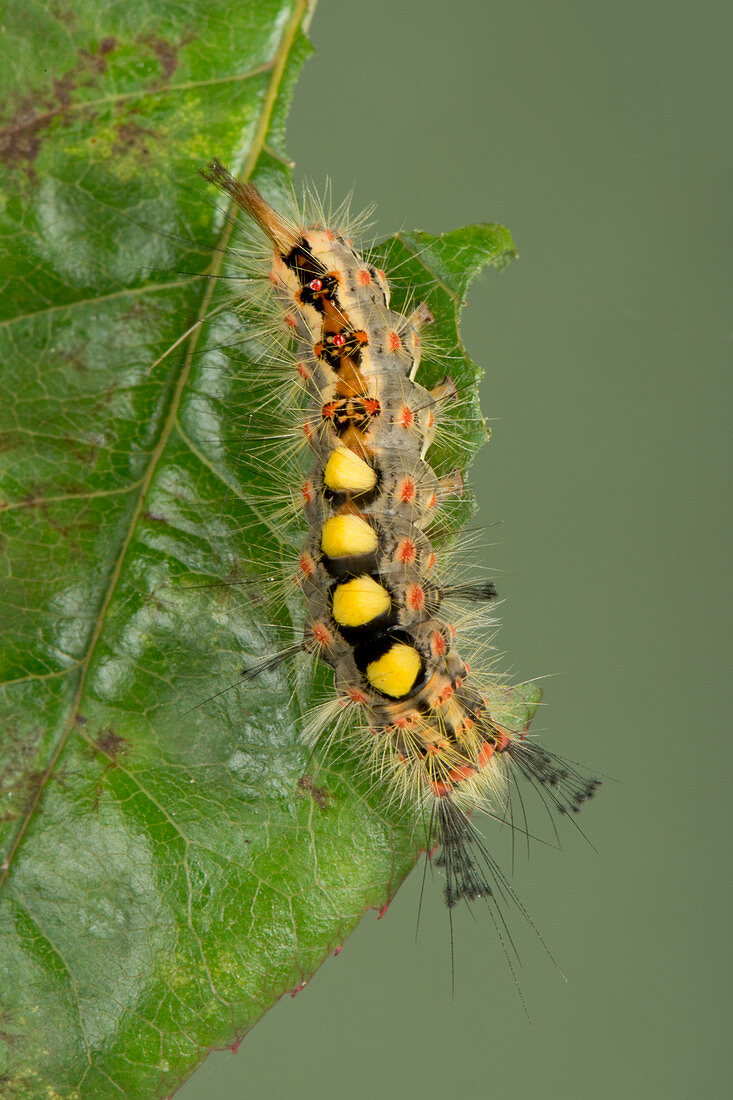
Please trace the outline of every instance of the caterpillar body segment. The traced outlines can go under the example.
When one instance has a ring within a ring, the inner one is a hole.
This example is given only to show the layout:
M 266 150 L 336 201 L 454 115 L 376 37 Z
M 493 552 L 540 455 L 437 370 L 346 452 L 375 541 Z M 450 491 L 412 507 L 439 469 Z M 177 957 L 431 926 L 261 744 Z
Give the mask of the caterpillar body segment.
M 525 730 L 509 730 L 492 716 L 491 690 L 478 682 L 461 656 L 456 632 L 442 608 L 447 597 L 489 601 L 496 595 L 492 585 L 443 585 L 430 533 L 445 501 L 464 492 L 459 470 L 440 478 L 429 464 L 429 449 L 439 425 L 441 408 L 459 396 L 450 377 L 429 391 L 416 380 L 422 355 L 422 329 L 433 320 L 427 304 L 419 303 L 407 317 L 391 309 L 388 277 L 353 249 L 349 240 L 326 225 L 300 226 L 273 210 L 253 185 L 238 182 L 215 160 L 202 174 L 224 190 L 258 224 L 272 245 L 268 279 L 295 347 L 295 373 L 306 399 L 303 433 L 312 461 L 296 499 L 308 529 L 295 576 L 307 606 L 303 648 L 331 666 L 340 717 L 363 741 L 376 773 L 393 783 L 398 797 L 415 799 L 429 819 L 429 847 L 439 844 L 449 906 L 461 898 L 492 897 L 497 870 L 481 846 L 476 850 L 469 818 L 472 810 L 504 806 L 512 770 L 541 790 L 554 790 L 563 808 L 575 809 L 592 793 L 589 784 L 524 738 Z M 314 742 L 325 732 L 317 720 L 306 734 Z M 335 710 L 323 710 L 324 722 L 332 724 Z

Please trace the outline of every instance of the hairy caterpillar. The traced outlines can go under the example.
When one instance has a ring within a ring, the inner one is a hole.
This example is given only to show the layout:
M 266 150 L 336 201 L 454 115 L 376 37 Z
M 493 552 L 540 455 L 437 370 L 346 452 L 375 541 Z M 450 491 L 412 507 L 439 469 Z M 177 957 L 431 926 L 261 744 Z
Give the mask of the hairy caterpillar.
M 293 478 L 285 497 L 304 522 L 306 532 L 294 579 L 306 604 L 304 636 L 293 646 L 247 670 L 244 682 L 302 651 L 333 669 L 335 695 L 314 714 L 303 734 L 310 745 L 344 731 L 357 743 L 376 778 L 421 809 L 427 824 L 427 845 L 444 874 L 447 905 L 482 898 L 492 909 L 497 887 L 515 897 L 469 820 L 476 809 L 503 816 L 513 779 L 522 777 L 561 813 L 576 812 L 599 784 L 526 737 L 526 729 L 509 728 L 495 717 L 491 683 L 483 683 L 461 656 L 461 636 L 444 610 L 449 600 L 488 605 L 496 595 L 493 584 L 446 582 L 434 544 L 445 504 L 464 491 L 459 470 L 438 476 L 431 467 L 428 455 L 445 407 L 459 398 L 450 376 L 428 391 L 416 381 L 423 349 L 423 331 L 433 319 L 427 303 L 419 302 L 407 316 L 391 310 L 388 276 L 356 251 L 343 231 L 322 218 L 310 224 L 287 217 L 268 204 L 254 185 L 238 181 L 215 159 L 202 174 L 227 194 L 265 235 L 268 289 L 261 303 L 296 345 L 289 361 L 262 362 L 260 381 L 271 370 L 271 401 L 279 407 L 289 395 L 289 447 L 280 448 L 284 479 Z M 309 468 L 299 475 L 285 465 L 289 451 L 299 446 L 308 453 Z M 284 367 L 282 387 L 276 384 L 277 370 Z

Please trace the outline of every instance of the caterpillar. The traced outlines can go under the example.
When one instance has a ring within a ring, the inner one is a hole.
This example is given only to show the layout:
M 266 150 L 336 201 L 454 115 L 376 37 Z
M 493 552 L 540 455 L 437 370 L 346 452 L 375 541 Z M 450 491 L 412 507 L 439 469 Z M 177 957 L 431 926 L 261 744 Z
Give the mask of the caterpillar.
M 293 507 L 306 528 L 293 579 L 305 602 L 304 635 L 291 647 L 256 664 L 243 675 L 246 683 L 297 653 L 307 654 L 333 671 L 333 696 L 313 714 L 302 735 L 312 747 L 345 731 L 377 779 L 390 787 L 397 799 L 416 805 L 427 824 L 427 848 L 444 877 L 444 897 L 450 910 L 460 901 L 482 899 L 491 908 L 498 892 L 515 896 L 474 827 L 471 814 L 481 810 L 503 819 L 515 780 L 524 780 L 561 814 L 577 813 L 600 783 L 496 717 L 491 688 L 465 659 L 461 634 L 445 611 L 451 601 L 468 601 L 474 620 L 476 605 L 489 608 L 497 595 L 492 582 L 448 583 L 439 560 L 440 515 L 448 502 L 465 491 L 459 470 L 439 476 L 430 465 L 430 450 L 446 408 L 460 399 L 449 375 L 428 391 L 417 379 L 432 313 L 424 301 L 405 314 L 391 310 L 388 276 L 359 252 L 338 225 L 292 218 L 271 207 L 254 184 L 239 181 L 215 159 L 200 174 L 225 193 L 262 233 L 266 242 L 266 309 L 274 312 L 294 348 L 285 367 L 286 392 L 296 395 L 289 412 L 299 418 L 293 429 L 310 462 L 299 483 L 290 485 Z M 280 402 L 285 391 L 277 387 L 275 365 L 263 361 L 261 379 L 271 369 L 273 401 Z

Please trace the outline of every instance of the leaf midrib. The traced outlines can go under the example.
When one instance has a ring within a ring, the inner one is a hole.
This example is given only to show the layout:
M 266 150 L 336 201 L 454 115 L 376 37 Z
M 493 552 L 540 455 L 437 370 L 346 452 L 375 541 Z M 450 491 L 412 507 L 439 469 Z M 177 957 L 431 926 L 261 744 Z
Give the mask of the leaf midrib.
M 168 414 L 140 485 L 138 500 L 109 581 L 84 658 L 79 663 L 82 670 L 75 696 L 69 708 L 69 714 L 55 750 L 23 818 L 0 871 L 0 887 L 5 883 L 13 861 L 75 724 L 75 718 L 84 693 L 90 663 L 104 628 L 108 610 L 115 593 L 129 548 L 134 536 L 146 496 L 159 462 L 177 422 L 181 398 L 189 376 L 201 330 L 201 322 L 205 319 L 216 284 L 216 278 L 208 280 L 196 319 L 198 323 L 189 340 L 188 349 L 170 403 Z M 276 53 L 270 63 L 272 75 L 250 151 L 240 178 L 245 180 L 250 177 L 263 150 L 288 56 L 308 9 L 313 7 L 316 0 L 296 0 L 293 12 Z M 236 220 L 236 208 L 231 204 L 213 259 L 205 274 L 216 275 L 220 269 Z

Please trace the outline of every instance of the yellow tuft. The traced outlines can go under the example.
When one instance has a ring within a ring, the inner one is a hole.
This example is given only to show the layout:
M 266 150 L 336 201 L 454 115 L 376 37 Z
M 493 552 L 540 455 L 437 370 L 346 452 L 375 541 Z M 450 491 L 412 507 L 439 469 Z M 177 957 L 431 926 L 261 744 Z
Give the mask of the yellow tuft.
M 338 585 L 333 594 L 333 617 L 338 624 L 348 627 L 357 627 L 362 626 L 388 611 L 391 606 L 391 597 L 387 590 L 368 575 L 363 575 Z
M 396 643 L 378 659 L 368 664 L 366 670 L 366 678 L 374 688 L 384 694 L 398 699 L 407 694 L 413 686 L 421 670 L 421 658 L 416 649 L 403 643 Z
M 376 471 L 352 451 L 345 448 L 340 448 L 332 452 L 326 464 L 324 471 L 324 484 L 334 492 L 347 492 L 353 494 L 363 494 L 373 489 L 376 483 Z
M 375 553 L 378 548 L 378 537 L 374 528 L 358 515 L 346 513 L 329 518 L 322 526 L 321 548 L 328 557 L 335 557 Z

